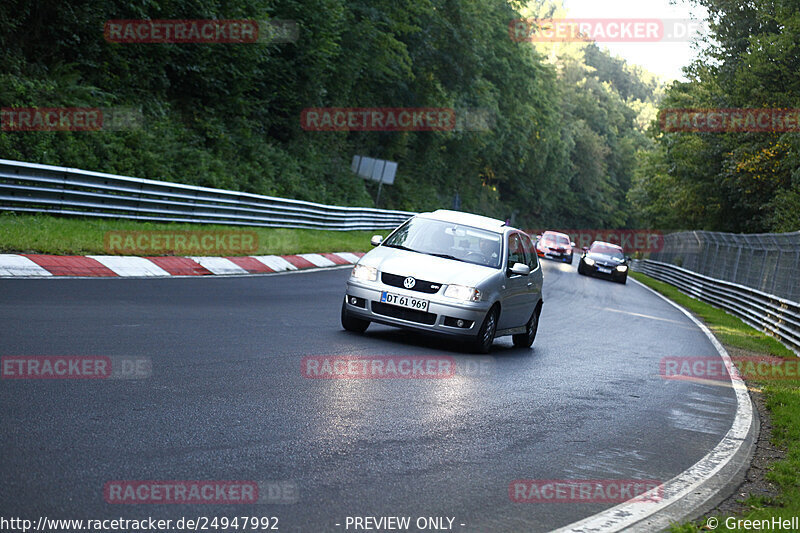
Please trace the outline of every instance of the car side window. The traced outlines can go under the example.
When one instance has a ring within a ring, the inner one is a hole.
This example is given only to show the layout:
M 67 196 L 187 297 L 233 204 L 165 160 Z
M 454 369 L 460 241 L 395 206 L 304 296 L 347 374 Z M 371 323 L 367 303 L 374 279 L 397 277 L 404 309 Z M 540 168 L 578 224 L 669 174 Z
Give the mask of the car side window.
M 530 267 L 531 271 L 535 270 L 538 266 L 538 260 L 537 255 L 535 252 L 534 246 L 529 236 L 525 235 L 522 235 L 523 242 L 524 248 L 527 258 L 527 262 L 526 264 Z
M 524 250 L 521 237 L 516 233 L 509 234 L 508 243 L 508 249 L 509 251 L 507 268 L 511 268 L 516 263 L 520 263 L 527 264 Z

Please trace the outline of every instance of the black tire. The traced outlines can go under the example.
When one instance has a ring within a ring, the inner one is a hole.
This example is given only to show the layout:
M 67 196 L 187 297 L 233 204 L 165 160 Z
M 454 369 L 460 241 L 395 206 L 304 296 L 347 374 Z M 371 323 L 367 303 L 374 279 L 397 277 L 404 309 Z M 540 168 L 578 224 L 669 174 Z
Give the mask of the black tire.
M 364 333 L 370 324 L 370 321 L 353 317 L 347 311 L 345 302 L 343 302 L 341 312 L 341 323 L 344 329 L 348 331 L 359 333 Z
M 495 306 L 489 310 L 476 338 L 473 342 L 473 348 L 475 352 L 483 354 L 489 353 L 496 333 L 498 316 L 498 308 Z
M 538 305 L 534 312 L 526 327 L 526 333 L 513 335 L 512 338 L 514 346 L 518 348 L 530 348 L 534 342 L 538 328 L 540 314 L 542 306 Z
M 578 269 L 578 274 L 581 275 L 586 275 L 584 268 L 583 262 L 582 260 L 579 264 Z
M 626 284 L 627 280 L 627 273 L 619 282 L 622 284 Z
M 571 253 L 569 257 L 569 264 L 572 265 L 573 263 L 573 254 Z

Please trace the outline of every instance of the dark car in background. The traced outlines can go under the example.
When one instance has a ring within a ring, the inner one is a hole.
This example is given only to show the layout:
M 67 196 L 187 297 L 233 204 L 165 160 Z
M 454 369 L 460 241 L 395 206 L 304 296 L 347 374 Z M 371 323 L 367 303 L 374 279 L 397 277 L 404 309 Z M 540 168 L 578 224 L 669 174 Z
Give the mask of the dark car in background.
M 572 264 L 573 260 L 573 250 L 575 245 L 567 234 L 553 231 L 545 231 L 539 238 L 535 246 L 536 252 L 539 257 L 557 260 Z
M 586 275 L 605 278 L 625 284 L 627 280 L 629 265 L 629 257 L 625 256 L 622 248 L 616 244 L 600 241 L 594 241 L 589 248 L 585 248 L 579 262 L 578 271 L 579 275 Z

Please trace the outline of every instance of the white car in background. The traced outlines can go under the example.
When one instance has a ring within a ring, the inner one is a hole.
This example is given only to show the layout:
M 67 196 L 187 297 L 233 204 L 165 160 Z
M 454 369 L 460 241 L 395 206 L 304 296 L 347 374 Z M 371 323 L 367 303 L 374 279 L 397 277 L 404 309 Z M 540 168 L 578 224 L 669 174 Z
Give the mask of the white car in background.
M 361 258 L 351 272 L 341 310 L 341 323 L 347 331 L 363 332 L 373 322 L 466 340 L 479 352 L 487 353 L 496 337 L 512 335 L 515 347 L 530 347 L 536 335 L 542 306 L 542 272 L 533 243 L 527 234 L 498 220 L 460 212 L 439 210 L 414 216 L 396 229 L 384 240 L 378 234 L 371 239 L 375 248 Z

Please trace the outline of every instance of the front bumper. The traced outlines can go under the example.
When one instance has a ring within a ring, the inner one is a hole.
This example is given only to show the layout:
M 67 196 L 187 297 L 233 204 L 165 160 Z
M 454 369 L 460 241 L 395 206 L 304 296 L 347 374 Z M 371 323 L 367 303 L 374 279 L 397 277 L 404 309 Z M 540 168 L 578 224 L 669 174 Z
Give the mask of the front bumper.
M 552 259 L 561 261 L 565 261 L 569 260 L 573 253 L 567 251 L 561 252 L 548 250 L 542 251 L 537 250 L 537 255 L 543 258 Z
M 615 266 L 608 266 L 595 264 L 591 266 L 587 265 L 584 261 L 584 271 L 591 276 L 608 279 L 616 281 L 624 279 L 627 275 L 627 270 L 623 272 L 618 271 Z M 601 268 L 611 269 L 611 273 L 602 272 L 598 269 Z
M 476 337 L 490 306 L 489 302 L 462 302 L 436 294 L 428 294 L 387 285 L 380 282 L 366 282 L 356 281 L 351 278 L 347 283 L 345 299 L 347 312 L 354 317 L 397 327 L 461 338 L 472 338 Z M 429 301 L 428 312 L 415 311 L 402 307 L 381 303 L 381 295 L 383 291 Z M 456 325 L 458 320 L 464 321 L 465 327 L 460 327 Z M 351 302 L 352 298 L 357 298 L 357 306 Z

